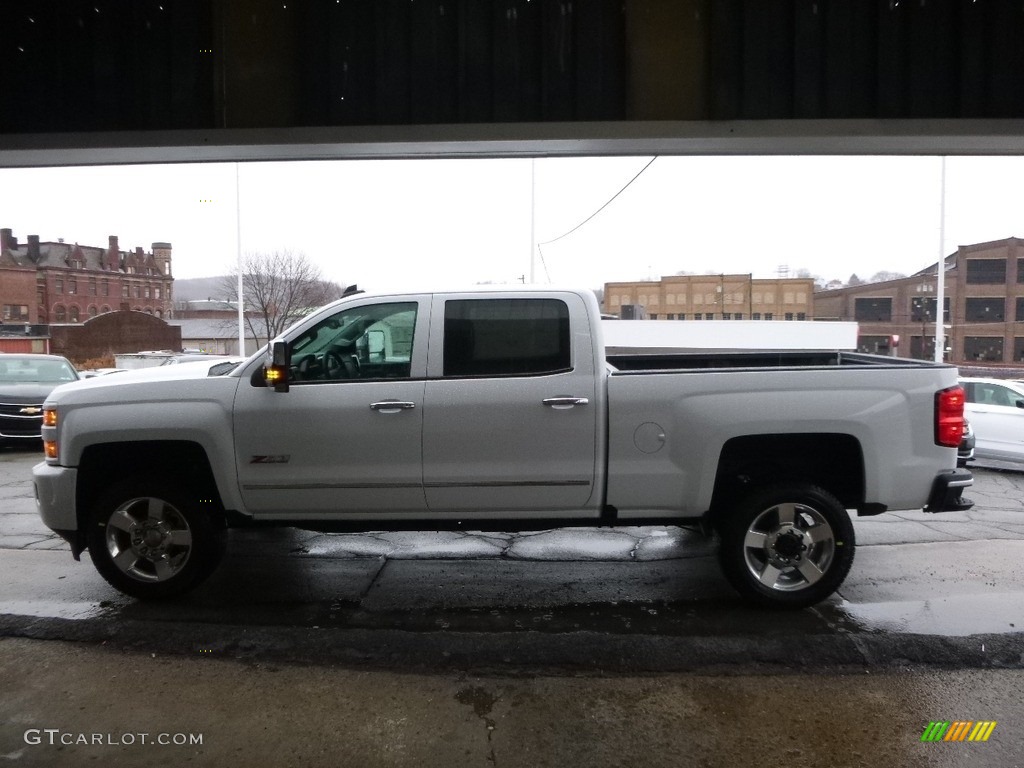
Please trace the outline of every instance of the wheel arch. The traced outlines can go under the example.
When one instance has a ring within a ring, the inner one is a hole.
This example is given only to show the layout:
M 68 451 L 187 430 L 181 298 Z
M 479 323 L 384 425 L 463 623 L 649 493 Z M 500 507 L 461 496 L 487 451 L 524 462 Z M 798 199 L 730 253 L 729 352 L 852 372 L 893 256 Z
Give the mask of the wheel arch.
M 197 495 L 197 499 L 220 524 L 224 517 L 224 507 L 208 455 L 201 445 L 192 441 L 162 441 L 129 441 L 91 445 L 84 450 L 78 469 L 78 481 L 76 491 L 76 501 L 80 530 L 84 529 L 94 504 L 110 483 L 107 479 L 112 472 L 123 479 L 135 475 L 157 477 L 188 488 Z
M 733 438 L 725 442 L 719 457 L 711 506 L 712 521 L 727 513 L 731 505 L 754 490 L 786 482 L 799 482 L 817 486 L 831 493 L 848 509 L 861 509 L 865 507 L 865 464 L 861 443 L 853 435 L 838 433 L 801 433 L 752 435 Z

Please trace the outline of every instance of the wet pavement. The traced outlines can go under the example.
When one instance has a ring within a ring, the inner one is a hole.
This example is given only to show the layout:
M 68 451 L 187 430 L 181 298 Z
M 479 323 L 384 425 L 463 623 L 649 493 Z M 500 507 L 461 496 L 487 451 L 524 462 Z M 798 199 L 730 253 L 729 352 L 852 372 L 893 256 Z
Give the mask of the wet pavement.
M 182 599 L 153 605 L 126 598 L 107 585 L 88 561 L 73 562 L 66 545 L 38 523 L 29 476 L 35 453 L 0 451 L 0 765 L 73 765 L 102 762 L 121 765 L 374 766 L 739 766 L 1024 766 L 1024 568 L 1024 472 L 1008 468 L 978 469 L 974 510 L 949 516 L 907 512 L 855 520 L 859 546 L 852 571 L 839 593 L 814 608 L 790 613 L 757 609 L 741 603 L 720 575 L 712 542 L 681 528 L 578 529 L 518 534 L 421 533 L 319 534 L 288 529 L 232 531 L 226 560 L 208 582 Z M 920 738 L 932 721 L 998 722 L 986 743 L 926 743 Z
M 229 656 L 310 660 L 328 658 L 365 663 L 451 664 L 459 660 L 500 670 L 517 664 L 622 669 L 695 669 L 707 665 L 759 663 L 773 667 L 914 662 L 971 666 L 1019 666 L 1024 657 L 1024 473 L 1014 468 L 977 468 L 972 511 L 939 515 L 903 511 L 854 521 L 859 545 L 854 567 L 839 593 L 810 610 L 781 612 L 752 608 L 739 600 L 719 572 L 713 541 L 681 528 L 567 529 L 525 533 L 428 533 L 322 534 L 291 529 L 231 530 L 227 558 L 211 579 L 191 594 L 170 603 L 142 603 L 119 594 L 100 578 L 86 556 L 74 563 L 65 544 L 42 526 L 35 511 L 29 475 L 34 452 L 0 452 L 0 634 L 56 639 L 115 640 L 127 645 L 190 653 L 204 647 Z

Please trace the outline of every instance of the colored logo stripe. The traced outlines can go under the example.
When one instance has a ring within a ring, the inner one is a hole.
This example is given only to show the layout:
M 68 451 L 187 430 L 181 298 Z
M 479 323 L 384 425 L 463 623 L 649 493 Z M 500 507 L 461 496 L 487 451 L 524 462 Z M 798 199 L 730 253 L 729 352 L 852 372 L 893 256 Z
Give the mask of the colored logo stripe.
M 921 742 L 956 741 L 954 742 L 971 741 L 978 742 L 987 741 L 997 725 L 997 721 L 931 721 L 925 729 L 921 737 Z
M 969 741 L 986 741 L 988 740 L 996 725 L 996 721 L 984 721 L 978 723 L 968 738 Z

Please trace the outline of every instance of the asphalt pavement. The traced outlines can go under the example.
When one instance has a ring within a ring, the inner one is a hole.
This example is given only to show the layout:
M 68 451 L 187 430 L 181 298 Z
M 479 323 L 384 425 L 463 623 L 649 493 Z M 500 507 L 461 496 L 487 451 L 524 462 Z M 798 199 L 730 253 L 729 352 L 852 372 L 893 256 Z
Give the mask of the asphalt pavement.
M 859 547 L 852 571 L 838 594 L 809 610 L 782 612 L 751 608 L 738 599 L 718 572 L 713 542 L 679 528 L 573 529 L 526 533 L 442 533 L 320 534 L 287 529 L 232 531 L 226 561 L 208 582 L 180 600 L 152 605 L 121 596 L 100 578 L 85 555 L 80 563 L 37 519 L 29 474 L 37 454 L 5 450 L 0 457 L 0 763 L 42 766 L 116 759 L 120 764 L 285 765 L 734 765 L 738 764 L 1024 766 L 1024 678 L 1024 473 L 1012 467 L 975 467 L 974 509 L 956 514 L 892 513 L 854 521 Z M 985 744 L 925 744 L 920 737 L 931 721 L 999 721 Z M 139 734 L 189 739 L 199 734 L 203 743 L 143 745 Z

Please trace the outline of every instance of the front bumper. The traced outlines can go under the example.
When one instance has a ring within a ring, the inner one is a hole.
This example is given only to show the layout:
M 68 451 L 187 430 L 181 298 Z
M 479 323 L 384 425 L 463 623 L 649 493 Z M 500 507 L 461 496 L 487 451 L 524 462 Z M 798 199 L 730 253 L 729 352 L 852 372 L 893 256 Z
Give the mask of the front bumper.
M 71 542 L 74 550 L 75 542 L 68 536 L 78 537 L 75 533 L 79 529 L 76 504 L 77 469 L 52 465 L 42 462 L 33 467 L 33 482 L 37 509 L 44 524 L 49 528 Z
M 966 469 L 959 468 L 941 472 L 936 476 L 927 505 L 923 508 L 925 512 L 963 511 L 971 508 L 975 503 L 969 499 L 963 498 L 962 494 L 965 489 L 973 485 L 973 475 Z

